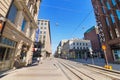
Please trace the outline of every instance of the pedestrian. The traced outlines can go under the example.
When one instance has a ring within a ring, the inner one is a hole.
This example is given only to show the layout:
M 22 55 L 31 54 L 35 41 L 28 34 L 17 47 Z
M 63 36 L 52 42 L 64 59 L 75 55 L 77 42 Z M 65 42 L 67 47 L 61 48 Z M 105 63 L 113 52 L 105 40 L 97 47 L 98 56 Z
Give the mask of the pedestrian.
M 43 56 L 42 58 L 42 54 L 40 58 L 40 62 L 42 65 Z
M 38 58 L 37 56 L 37 62 L 39 65 L 40 60 L 39 56 Z

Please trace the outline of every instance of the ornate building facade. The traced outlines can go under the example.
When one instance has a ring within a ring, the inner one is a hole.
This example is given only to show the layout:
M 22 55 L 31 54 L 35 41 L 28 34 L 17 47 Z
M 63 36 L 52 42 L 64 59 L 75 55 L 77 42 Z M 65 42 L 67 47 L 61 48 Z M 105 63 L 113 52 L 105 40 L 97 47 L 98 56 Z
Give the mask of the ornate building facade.
M 2 25 L 3 29 L 2 36 L 1 34 L 0 41 L 0 71 L 9 69 L 13 67 L 16 58 L 19 59 L 19 63 L 24 64 L 24 66 L 30 64 L 32 61 L 32 55 L 33 43 L 35 39 L 35 31 L 37 28 L 37 23 L 39 8 L 41 0 L 1 0 L 0 3 L 1 5 L 0 6 L 1 10 L 0 13 L 5 19 L 4 25 Z M 9 6 L 5 6 L 9 4 L 11 5 Z M 4 10 L 6 10 L 6 14 L 5 12 Z M 5 15 L 7 16 L 4 16 Z

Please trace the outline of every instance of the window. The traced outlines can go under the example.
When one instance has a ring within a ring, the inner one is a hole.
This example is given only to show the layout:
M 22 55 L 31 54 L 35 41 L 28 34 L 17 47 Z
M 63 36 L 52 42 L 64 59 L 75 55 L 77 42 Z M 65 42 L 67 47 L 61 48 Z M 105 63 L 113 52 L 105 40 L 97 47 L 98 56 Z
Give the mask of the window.
M 116 1 L 114 0 L 112 0 L 112 4 L 115 6 L 116 5 Z
M 46 29 L 46 27 L 43 28 Z
M 115 58 L 115 59 L 119 61 L 120 59 L 120 50 L 118 49 L 114 49 L 116 50 L 113 50 Z
M 86 47 L 88 45 L 86 42 Z
M 22 25 L 21 30 L 24 31 L 25 29 L 26 24 L 26 20 L 24 19 L 22 23 Z
M 120 37 L 119 32 L 117 28 L 115 28 L 115 30 L 117 37 Z
M 43 25 L 43 23 L 40 24 Z
M 42 31 L 39 32 L 42 34 Z
M 76 48 L 79 49 L 79 47 Z
M 104 8 L 103 6 L 102 9 L 102 10 L 105 15 L 106 12 Z
M 40 28 L 43 29 L 43 27 Z
M 82 47 L 79 48 L 82 50 Z
M 110 16 L 112 20 L 112 23 L 115 23 L 115 20 L 113 14 L 110 15 Z
M 116 14 L 117 14 L 119 21 L 120 19 L 120 10 L 116 10 Z
M 44 40 L 46 36 L 43 36 L 43 38 Z
M 31 37 L 31 36 L 33 32 L 32 33 L 33 29 L 31 26 L 30 29 L 29 37 Z
M 79 45 L 78 42 L 77 45 Z
M 109 22 L 108 17 L 106 17 L 106 22 L 108 27 L 110 25 Z
M 8 17 L 9 20 L 14 23 L 17 12 L 18 11 L 15 5 L 13 3 L 12 5 L 9 12 Z
M 103 0 L 100 0 L 101 4 L 103 4 Z
M 75 47 L 72 48 L 75 49 Z
M 106 5 L 109 11 L 111 8 L 109 2 L 106 2 Z
M 47 23 L 44 24 L 47 25 Z
M 110 34 L 110 38 L 113 39 L 113 36 L 111 31 L 108 33 Z
M 75 43 L 72 44 L 75 45 Z
M 0 47 L 0 61 L 2 61 L 4 57 L 6 49 L 5 47 Z
M 45 34 L 46 34 L 45 30 L 44 33 Z
M 16 42 L 4 37 L 3 36 L 0 43 L 13 47 L 17 46 L 16 45 Z
M 81 43 L 80 44 L 81 46 Z
M 83 45 L 84 47 L 84 42 Z
M 40 24 L 39 20 L 38 22 L 38 26 Z
M 12 50 L 11 48 L 7 48 L 6 57 L 5 55 L 5 60 L 9 60 L 11 56 Z

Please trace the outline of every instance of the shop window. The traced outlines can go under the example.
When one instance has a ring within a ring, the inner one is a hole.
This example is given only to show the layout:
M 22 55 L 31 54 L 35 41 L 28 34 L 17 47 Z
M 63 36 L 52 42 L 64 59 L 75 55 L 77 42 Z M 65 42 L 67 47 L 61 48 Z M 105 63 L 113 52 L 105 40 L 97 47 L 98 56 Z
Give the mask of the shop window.
M 114 50 L 115 59 L 118 61 L 120 61 L 120 50 Z
M 1 62 L 4 58 L 6 49 L 5 47 L 0 47 L 0 60 Z
M 15 47 L 16 43 L 16 42 L 4 37 L 3 36 L 0 43 L 10 46 Z
M 15 5 L 13 3 L 12 5 L 9 12 L 8 17 L 9 20 L 14 23 L 17 12 L 18 11 Z
M 21 30 L 24 31 L 25 29 L 26 24 L 26 20 L 24 19 L 22 23 Z
M 13 49 L 8 48 L 6 53 L 5 60 L 9 60 L 12 55 L 11 56 L 12 50 Z
M 116 10 L 116 13 L 119 20 L 120 20 L 120 10 Z

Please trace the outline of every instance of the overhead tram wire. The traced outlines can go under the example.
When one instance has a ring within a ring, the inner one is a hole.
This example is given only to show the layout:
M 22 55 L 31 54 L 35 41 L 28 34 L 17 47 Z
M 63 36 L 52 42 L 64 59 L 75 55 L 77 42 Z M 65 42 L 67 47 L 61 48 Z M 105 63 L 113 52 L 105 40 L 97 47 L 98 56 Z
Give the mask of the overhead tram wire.
M 75 32 L 84 22 L 90 15 L 92 12 L 93 11 L 95 10 L 91 10 L 88 14 L 81 22 L 74 30 L 71 35 L 72 35 L 72 37 Z M 109 17 L 109 15 L 105 14 L 100 14 L 99 12 L 99 16 L 104 16 Z M 108 7 L 104 6 L 97 5 L 98 7 L 102 7 L 106 8 Z M 111 8 L 111 10 L 116 10 L 113 8 Z M 114 17 L 118 17 L 116 16 L 114 15 Z
M 94 10 L 91 10 L 85 17 L 84 19 L 83 17 L 83 19 L 80 23 L 74 30 L 71 35 L 73 36 L 73 35 L 78 28 L 85 22 L 92 12 Z

